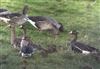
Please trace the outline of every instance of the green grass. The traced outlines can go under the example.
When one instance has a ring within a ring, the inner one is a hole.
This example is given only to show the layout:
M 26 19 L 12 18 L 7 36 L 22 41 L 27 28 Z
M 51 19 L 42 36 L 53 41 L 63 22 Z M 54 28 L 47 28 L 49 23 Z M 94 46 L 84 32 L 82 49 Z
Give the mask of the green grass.
M 49 55 L 47 58 L 44 58 L 39 55 L 39 53 L 37 53 L 33 56 L 30 58 L 25 60 L 28 62 L 27 67 L 27 69 L 81 69 L 83 68 L 80 68 L 86 64 L 92 65 L 93 69 L 100 69 L 100 63 L 97 62 L 94 58 L 90 56 L 86 56 L 79 54 L 75 54 L 69 50 L 68 52 L 68 47 L 65 42 L 69 42 L 70 36 L 69 38 L 68 32 L 71 30 L 75 29 L 79 31 L 80 32 L 79 37 L 79 41 L 83 42 L 84 43 L 89 44 L 99 49 L 100 49 L 100 23 L 100 2 L 99 0 L 95 0 L 98 1 L 94 4 L 93 0 L 25 0 L 16 1 L 18 0 L 0 0 L 0 7 L 2 8 L 6 8 L 12 11 L 17 12 L 21 10 L 25 4 L 28 4 L 30 8 L 29 13 L 29 15 L 37 15 L 48 16 L 52 17 L 63 24 L 64 25 L 65 31 L 58 36 L 55 41 L 54 39 L 49 33 L 45 32 L 40 32 L 38 31 L 29 24 L 27 25 L 28 31 L 28 36 L 30 36 L 34 43 L 39 44 L 40 44 L 44 47 L 45 47 L 49 44 L 55 44 L 58 46 L 60 45 L 65 47 L 67 48 L 63 51 L 60 51 L 56 53 L 50 54 Z M 15 50 L 11 47 L 10 42 L 10 28 L 9 30 L 6 26 L 6 24 L 0 22 L 0 68 L 3 69 L 22 69 L 22 65 L 23 66 L 22 62 L 24 59 L 19 56 L 18 51 Z M 17 35 L 20 36 L 21 34 L 21 30 L 19 29 L 17 29 Z

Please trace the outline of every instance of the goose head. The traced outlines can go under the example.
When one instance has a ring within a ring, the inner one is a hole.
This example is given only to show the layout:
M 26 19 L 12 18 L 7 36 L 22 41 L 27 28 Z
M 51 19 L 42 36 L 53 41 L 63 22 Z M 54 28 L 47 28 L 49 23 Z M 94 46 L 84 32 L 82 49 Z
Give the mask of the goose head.
M 72 35 L 77 35 L 79 33 L 77 32 L 79 31 L 73 30 L 68 33 Z
M 74 30 L 73 30 L 68 33 L 71 35 L 72 39 L 71 39 L 73 43 L 74 40 L 74 43 L 77 39 L 78 31 Z

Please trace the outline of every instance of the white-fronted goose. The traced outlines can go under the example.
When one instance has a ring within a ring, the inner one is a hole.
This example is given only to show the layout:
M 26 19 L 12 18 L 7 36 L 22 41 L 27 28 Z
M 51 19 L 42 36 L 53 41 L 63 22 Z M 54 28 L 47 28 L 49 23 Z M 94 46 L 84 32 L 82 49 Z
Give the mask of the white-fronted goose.
M 71 47 L 74 52 L 76 52 L 88 55 L 89 54 L 98 52 L 99 50 L 95 48 L 90 46 L 90 45 L 85 44 L 77 41 L 77 38 L 78 32 L 75 30 L 71 31 L 70 34 L 71 34 L 73 38 L 70 43 Z
M 28 16 L 26 15 L 28 10 L 28 6 L 24 6 L 22 13 L 9 13 L 0 15 L 0 20 L 6 23 L 10 23 L 21 24 L 25 23 L 28 19 Z
M 25 20 L 26 16 L 27 15 L 22 14 L 22 15 L 18 17 L 14 17 L 10 16 L 12 17 L 9 22 L 9 24 L 11 31 L 11 46 L 12 44 L 15 48 L 17 45 L 20 46 L 21 38 L 17 38 L 16 35 L 16 25 L 21 24 L 27 21 Z M 24 8 L 25 9 L 27 9 L 26 5 Z M 24 12 L 24 11 L 23 10 L 23 12 Z M 24 33 L 24 35 L 25 35 L 25 34 Z
M 35 44 L 33 44 L 33 43 L 30 39 L 29 37 L 23 36 L 21 40 L 20 48 L 21 46 L 20 51 L 20 53 L 22 57 L 29 57 L 33 55 L 31 54 L 34 54 L 37 49 L 37 45 Z
M 34 22 L 34 26 L 38 29 L 42 31 L 45 30 L 51 30 L 53 34 L 59 34 L 59 31 L 63 31 L 64 29 L 63 30 L 63 25 L 55 20 L 55 19 L 45 16 L 28 16 L 28 18 Z

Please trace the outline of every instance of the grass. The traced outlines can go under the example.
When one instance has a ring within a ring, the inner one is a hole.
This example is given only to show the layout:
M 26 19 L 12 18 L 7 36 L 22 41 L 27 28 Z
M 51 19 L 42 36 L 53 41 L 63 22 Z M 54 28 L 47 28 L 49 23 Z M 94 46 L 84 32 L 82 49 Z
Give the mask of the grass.
M 55 42 L 53 37 L 48 34 L 50 33 L 44 32 L 40 32 L 38 31 L 29 24 L 27 24 L 28 32 L 27 34 L 30 36 L 34 43 L 39 44 L 40 44 L 44 47 L 45 47 L 49 44 L 55 44 L 59 46 L 60 45 L 65 47 L 67 48 L 63 51 L 57 52 L 58 53 L 48 54 L 50 55 L 46 58 L 41 57 L 38 52 L 35 55 L 28 59 L 26 59 L 27 63 L 27 69 L 81 69 L 83 68 L 80 68 L 86 64 L 92 65 L 93 69 L 100 69 L 100 63 L 97 62 L 94 58 L 90 56 L 86 56 L 79 54 L 75 54 L 69 50 L 68 52 L 68 47 L 66 44 L 70 38 L 68 34 L 69 31 L 75 29 L 79 31 L 80 32 L 79 37 L 79 41 L 83 42 L 84 43 L 89 44 L 99 49 L 100 49 L 100 31 L 99 33 L 100 27 L 99 25 L 100 21 L 100 1 L 98 0 L 96 0 L 96 3 L 94 4 L 93 0 L 37 0 L 39 1 L 35 0 L 20 0 L 20 2 L 16 0 L 1 0 L 0 5 L 1 8 L 6 8 L 12 11 L 14 11 L 16 12 L 21 10 L 25 4 L 28 4 L 30 8 L 29 15 L 37 15 L 48 16 L 52 17 L 63 24 L 65 29 L 65 31 L 59 35 Z M 5 24 L 0 22 L 0 65 L 1 69 L 22 69 L 23 65 L 22 62 L 24 59 L 19 56 L 18 52 L 11 47 L 10 42 L 10 29 L 6 28 L 6 26 Z M 21 34 L 21 30 L 19 29 L 17 29 L 17 35 L 20 36 Z

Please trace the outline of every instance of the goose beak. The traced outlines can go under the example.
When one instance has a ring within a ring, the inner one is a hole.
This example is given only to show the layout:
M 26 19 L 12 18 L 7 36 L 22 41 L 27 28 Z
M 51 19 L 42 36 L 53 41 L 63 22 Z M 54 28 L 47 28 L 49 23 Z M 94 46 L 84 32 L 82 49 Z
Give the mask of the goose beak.
M 36 28 L 37 28 L 34 21 L 30 20 L 31 19 L 27 18 L 27 21 L 31 24 Z

